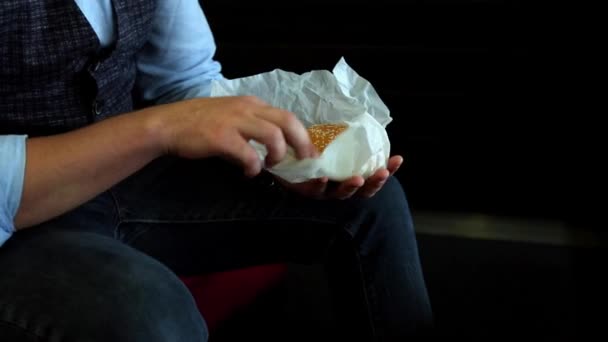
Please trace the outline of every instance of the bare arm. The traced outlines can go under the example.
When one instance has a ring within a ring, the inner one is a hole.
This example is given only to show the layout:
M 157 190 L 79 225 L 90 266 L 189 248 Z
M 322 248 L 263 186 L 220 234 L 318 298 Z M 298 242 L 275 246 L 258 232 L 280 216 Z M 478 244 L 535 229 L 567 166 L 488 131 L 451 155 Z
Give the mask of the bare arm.
M 28 139 L 24 185 L 20 207 L 15 218 L 15 227 L 19 229 L 39 223 L 63 213 L 90 199 L 139 169 L 161 154 L 160 148 L 156 145 L 153 128 L 147 126 L 146 111 L 119 116 L 88 127 L 64 134 L 46 137 Z
M 198 99 L 158 106 L 144 110 L 118 116 L 84 128 L 60 135 L 28 139 L 25 178 L 22 199 L 14 221 L 17 229 L 28 227 L 55 217 L 81 204 L 132 174 L 158 156 L 168 153 L 188 158 L 203 158 L 213 156 L 221 156 L 241 164 L 247 175 L 253 176 L 260 172 L 262 166 L 256 152 L 248 143 L 249 139 L 254 139 L 266 145 L 269 151 L 268 163 L 276 163 L 284 156 L 287 144 L 293 146 L 301 157 L 314 156 L 316 152 L 304 128 L 293 114 L 270 106 L 254 97 L 230 97 Z

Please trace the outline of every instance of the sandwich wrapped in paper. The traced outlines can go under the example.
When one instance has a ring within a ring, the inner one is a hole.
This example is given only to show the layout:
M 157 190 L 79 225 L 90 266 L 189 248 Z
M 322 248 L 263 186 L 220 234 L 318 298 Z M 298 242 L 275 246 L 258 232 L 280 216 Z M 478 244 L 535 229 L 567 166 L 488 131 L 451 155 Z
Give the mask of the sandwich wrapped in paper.
M 211 96 L 226 96 L 249 95 L 256 96 L 273 106 L 287 110 L 295 114 L 309 131 L 322 151 L 318 158 L 298 160 L 293 150 L 289 147 L 286 157 L 277 164 L 266 170 L 288 181 L 296 183 L 326 176 L 331 180 L 342 181 L 356 175 L 366 178 L 379 169 L 386 167 L 390 152 L 390 142 L 385 128 L 392 120 L 390 112 L 369 82 L 357 74 L 342 57 L 331 72 L 324 70 L 315 70 L 302 74 L 298 74 L 277 69 L 273 71 L 242 78 L 217 80 L 213 82 Z M 263 161 L 268 153 L 264 145 L 252 140 L 252 144 Z

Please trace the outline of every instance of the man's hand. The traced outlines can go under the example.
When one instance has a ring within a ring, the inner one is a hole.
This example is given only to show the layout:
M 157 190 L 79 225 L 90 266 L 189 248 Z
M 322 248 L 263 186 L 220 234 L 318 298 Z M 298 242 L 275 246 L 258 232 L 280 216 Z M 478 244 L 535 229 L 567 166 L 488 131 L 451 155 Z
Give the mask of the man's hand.
M 252 139 L 266 146 L 268 154 L 264 164 L 269 167 L 281 161 L 287 152 L 287 144 L 294 149 L 298 158 L 315 157 L 317 153 L 305 128 L 293 113 L 271 106 L 256 97 L 234 97 L 201 98 L 153 108 L 151 124 L 159 134 L 162 148 L 165 152 L 187 158 L 200 158 L 219 156 L 237 163 L 242 166 L 247 176 L 253 177 L 262 171 L 262 163 L 253 147 L 248 142 Z
M 29 227 L 62 214 L 92 198 L 135 172 L 154 159 L 164 154 L 172 154 L 188 158 L 222 157 L 240 164 L 248 176 L 255 176 L 260 172 L 262 164 L 256 152 L 248 142 L 253 139 L 265 145 L 268 150 L 267 165 L 272 165 L 283 159 L 289 144 L 300 158 L 316 156 L 317 152 L 301 122 L 292 113 L 273 107 L 254 97 L 225 97 L 221 98 L 202 98 L 151 107 L 123 115 L 118 115 L 88 126 L 62 134 L 28 139 L 26 149 L 26 166 L 24 187 L 19 208 L 14 220 L 17 229 Z
M 365 180 L 360 176 L 356 176 L 342 182 L 333 187 L 328 187 L 329 182 L 326 177 L 309 181 L 307 182 L 294 184 L 277 177 L 278 182 L 287 188 L 303 196 L 319 199 L 346 199 L 355 196 L 359 196 L 369 198 L 376 194 L 382 187 L 388 178 L 396 172 L 402 164 L 403 160 L 402 156 L 394 156 L 389 159 L 387 168 L 379 170 Z

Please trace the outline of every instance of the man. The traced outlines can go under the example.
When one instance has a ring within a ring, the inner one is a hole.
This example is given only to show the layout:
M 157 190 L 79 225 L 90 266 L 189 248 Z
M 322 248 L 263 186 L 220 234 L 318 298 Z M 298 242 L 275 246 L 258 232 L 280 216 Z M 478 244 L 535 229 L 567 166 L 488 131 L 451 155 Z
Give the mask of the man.
M 392 175 L 400 166 L 402 157 L 391 157 L 387 168 L 366 179 L 356 177 L 330 188 L 326 178 L 299 184 L 269 181 L 248 139 L 264 143 L 270 151 L 266 161 L 270 166 L 283 158 L 287 145 L 294 147 L 299 158 L 314 158 L 317 154 L 302 124 L 292 114 L 252 97 L 208 98 L 211 80 L 222 77 L 219 63 L 213 59 L 216 44 L 197 0 L 4 0 L 0 6 L 0 58 L 0 244 L 0 336 L 12 341 L 47 340 L 133 341 L 204 341 L 208 334 L 191 296 L 176 275 L 218 271 L 275 261 L 325 262 L 341 320 L 350 324 L 343 334 L 361 338 L 387 341 L 417 334 L 430 326 L 431 311 L 422 273 L 412 224 L 403 190 Z

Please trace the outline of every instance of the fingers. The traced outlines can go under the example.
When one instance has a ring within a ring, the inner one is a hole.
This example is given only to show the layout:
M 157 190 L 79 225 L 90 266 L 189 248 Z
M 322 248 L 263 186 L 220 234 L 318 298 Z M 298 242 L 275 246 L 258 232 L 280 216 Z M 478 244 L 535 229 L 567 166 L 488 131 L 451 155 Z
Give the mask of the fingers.
M 235 127 L 242 138 L 247 142 L 252 139 L 264 145 L 268 152 L 265 162 L 267 167 L 272 167 L 283 159 L 287 151 L 287 144 L 293 147 L 298 158 L 316 157 L 316 150 L 309 137 L 305 128 L 295 115 L 287 111 L 270 106 L 256 97 L 247 96 L 239 98 L 239 107 L 243 116 L 234 116 Z M 246 168 L 246 174 L 258 174 L 259 159 L 254 162 L 250 150 L 240 143 L 229 148 L 228 154 L 234 154 Z
M 333 197 L 341 199 L 346 199 L 355 195 L 367 198 L 373 197 L 384 185 L 390 176 L 394 174 L 399 169 L 404 159 L 400 156 L 395 156 L 390 158 L 387 164 L 387 169 L 381 169 L 365 180 L 361 177 L 354 177 L 340 184 L 332 196 Z
M 328 178 L 326 177 L 315 179 L 301 183 L 290 183 L 283 179 L 277 176 L 275 176 L 278 182 L 287 188 L 303 196 L 318 199 L 324 199 L 328 184 Z
M 399 156 L 394 156 L 389 159 L 387 165 L 387 169 L 383 169 L 379 170 L 365 181 L 365 183 L 359 190 L 357 194 L 362 197 L 369 198 L 373 197 L 384 185 L 390 176 L 394 175 L 395 173 L 403 163 L 403 157 Z
M 313 184 L 310 190 L 310 194 L 312 197 L 320 199 L 323 198 L 327 189 L 328 183 L 328 177 L 323 177 L 321 178 L 313 180 Z
M 383 169 L 378 171 L 373 175 L 367 179 L 363 187 L 359 190 L 358 195 L 369 198 L 375 195 L 382 187 L 390 176 L 390 172 L 386 169 Z
M 255 112 L 255 115 L 276 125 L 281 129 L 288 144 L 294 148 L 296 155 L 299 159 L 306 158 L 311 158 L 317 156 L 318 152 L 312 143 L 306 129 L 293 113 L 280 109 L 269 106 L 266 106 Z
M 328 177 L 323 177 L 321 178 L 315 179 L 302 183 L 294 184 L 290 184 L 289 186 L 303 196 L 317 199 L 321 199 L 325 198 L 325 193 L 327 189 L 328 185 Z
M 379 170 L 367 179 L 365 180 L 365 184 L 358 190 L 357 195 L 363 197 L 370 198 L 374 196 L 384 185 L 390 176 L 394 175 L 403 163 L 403 157 L 398 155 L 390 158 L 387 164 L 387 169 L 383 169 Z
M 351 197 L 364 185 L 365 181 L 361 176 L 355 176 L 339 184 L 335 191 L 327 195 L 333 198 L 342 199 L 346 199 Z
M 387 164 L 387 168 L 391 176 L 392 175 L 399 169 L 403 162 L 403 157 L 398 155 L 390 158 Z
M 258 154 L 252 146 L 245 140 L 235 134 L 235 136 L 232 143 L 224 145 L 224 148 L 222 152 L 224 158 L 228 159 L 242 166 L 244 173 L 247 177 L 253 177 L 259 174 L 262 168 L 262 164 Z
M 384 185 L 389 177 L 395 174 L 402 164 L 403 162 L 403 157 L 398 155 L 390 158 L 387 164 L 387 169 L 382 169 L 377 171 L 365 181 L 365 183 L 358 192 L 357 195 L 368 198 L 373 197 Z
M 305 127 L 295 115 L 288 111 L 269 105 L 257 97 L 249 96 L 240 98 L 244 107 L 248 107 L 252 114 L 261 120 L 277 127 L 279 132 L 257 121 L 258 127 L 252 126 L 248 128 L 248 132 L 253 139 L 265 145 L 269 151 L 269 162 L 273 164 L 281 160 L 284 155 L 285 143 L 290 146 L 296 151 L 296 157 L 300 159 L 316 157 L 318 153 L 311 141 Z
M 286 152 L 287 146 L 283 133 L 280 128 L 267 121 L 253 117 L 249 120 L 243 121 L 240 124 L 239 130 L 244 137 L 248 140 L 253 139 L 261 144 L 265 145 L 268 153 L 266 157 L 266 167 L 271 167 L 282 160 Z

